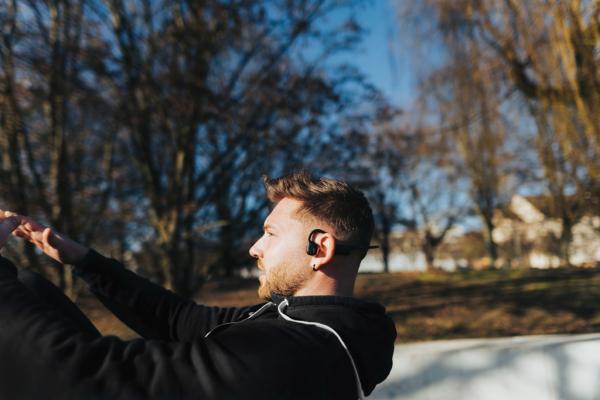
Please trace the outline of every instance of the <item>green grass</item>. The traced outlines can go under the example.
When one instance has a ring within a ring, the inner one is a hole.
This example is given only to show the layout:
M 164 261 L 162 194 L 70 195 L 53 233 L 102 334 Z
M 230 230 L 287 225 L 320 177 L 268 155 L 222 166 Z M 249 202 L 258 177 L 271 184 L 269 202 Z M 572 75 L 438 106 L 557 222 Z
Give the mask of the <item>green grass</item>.
M 376 301 L 385 305 L 388 313 L 395 321 L 399 342 L 407 342 L 443 339 L 565 333 L 584 333 L 600 331 L 600 270 L 584 269 L 556 269 L 552 270 L 505 270 L 471 271 L 448 273 L 415 273 L 361 274 L 357 281 L 355 295 L 360 298 Z M 252 304 L 260 301 L 256 295 L 257 284 L 256 280 L 238 280 L 230 282 L 216 282 L 205 285 L 195 300 L 212 305 L 230 306 Z M 96 302 L 88 298 L 81 305 L 103 333 L 129 337 L 135 335 L 120 324 Z

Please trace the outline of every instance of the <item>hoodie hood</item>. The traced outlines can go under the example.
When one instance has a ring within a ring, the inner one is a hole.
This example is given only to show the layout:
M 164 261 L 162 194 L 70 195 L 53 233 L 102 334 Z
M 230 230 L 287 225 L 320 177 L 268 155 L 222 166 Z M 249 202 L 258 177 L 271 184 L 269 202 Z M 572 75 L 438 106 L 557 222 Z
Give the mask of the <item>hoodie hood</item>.
M 348 348 L 358 370 L 363 390 L 366 395 L 370 394 L 375 386 L 387 377 L 392 367 L 392 358 L 396 336 L 396 330 L 392 319 L 385 314 L 385 308 L 379 304 L 350 297 L 332 296 L 301 296 L 287 298 L 289 304 L 285 313 L 292 318 L 304 321 L 315 322 L 326 325 L 335 330 L 340 336 Z M 285 299 L 275 295 L 272 302 L 278 304 Z

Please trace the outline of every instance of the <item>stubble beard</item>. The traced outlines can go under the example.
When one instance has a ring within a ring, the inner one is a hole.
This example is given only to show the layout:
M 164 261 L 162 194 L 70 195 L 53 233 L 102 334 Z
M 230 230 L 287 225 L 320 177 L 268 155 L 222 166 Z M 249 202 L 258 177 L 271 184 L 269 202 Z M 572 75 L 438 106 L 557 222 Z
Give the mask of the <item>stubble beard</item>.
M 273 267 L 267 272 L 259 261 L 259 269 L 265 273 L 260 281 L 258 292 L 259 297 L 267 301 L 271 300 L 273 295 L 278 295 L 286 297 L 292 296 L 305 285 L 310 276 L 310 270 L 306 269 L 295 270 L 287 263 L 283 263 Z

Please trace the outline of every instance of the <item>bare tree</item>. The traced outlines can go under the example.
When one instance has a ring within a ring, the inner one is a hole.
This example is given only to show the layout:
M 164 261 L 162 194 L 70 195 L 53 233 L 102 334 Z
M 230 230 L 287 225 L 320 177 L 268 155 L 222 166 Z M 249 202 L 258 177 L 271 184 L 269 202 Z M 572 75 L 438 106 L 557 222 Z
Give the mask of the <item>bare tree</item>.
M 0 60 L 1 193 L 5 207 L 39 217 L 69 235 L 117 256 L 138 260 L 143 271 L 180 293 L 191 294 L 207 276 L 233 275 L 241 265 L 248 264 L 247 246 L 267 208 L 260 180 L 262 174 L 276 175 L 320 161 L 318 173 L 335 173 L 351 163 L 360 129 L 369 119 L 356 110 L 370 89 L 356 70 L 332 63 L 332 55 L 350 49 L 363 32 L 352 16 L 357 0 L 266 1 L 66 0 L 14 0 L 0 4 L 1 27 Z M 341 22 L 323 22 L 334 11 L 348 14 Z M 59 276 L 63 288 L 71 285 L 68 269 Z M 38 261 L 36 254 L 27 247 L 31 265 Z
M 399 128 L 397 119 L 391 123 L 379 124 L 374 140 L 374 151 L 372 156 L 373 174 L 376 178 L 371 191 L 384 263 L 384 269 L 388 271 L 388 260 L 390 249 L 390 234 L 394 228 L 414 232 L 418 238 L 419 247 L 425 256 L 427 269 L 433 270 L 438 247 L 442 244 L 448 233 L 465 214 L 464 188 L 460 187 L 462 181 L 458 163 L 452 159 L 452 154 L 445 145 L 440 131 L 419 127 L 409 127 Z
M 316 59 L 307 64 L 299 44 L 323 33 L 317 22 L 342 4 L 327 0 L 316 0 L 299 3 L 273 1 L 269 5 L 254 3 L 145 1 L 140 9 L 128 7 L 122 1 L 112 0 L 96 12 L 110 14 L 116 54 L 114 64 L 121 66 L 113 78 L 115 91 L 121 100 L 119 119 L 126 125 L 132 157 L 139 172 L 139 184 L 148 200 L 148 213 L 162 257 L 162 274 L 167 286 L 185 293 L 195 290 L 193 275 L 196 234 L 198 227 L 215 219 L 222 222 L 216 229 L 220 255 L 213 265 L 212 274 L 231 275 L 246 258 L 244 249 L 249 227 L 255 224 L 266 207 L 257 182 L 264 171 L 283 170 L 300 165 L 314 154 L 318 143 L 332 138 L 327 133 L 325 121 L 329 112 L 340 113 L 340 85 L 326 75 Z M 346 41 L 356 37 L 353 26 L 345 30 L 329 30 L 328 41 L 319 45 L 324 51 L 318 56 L 325 60 Z
M 479 109 L 473 114 L 488 127 L 489 119 L 500 120 L 497 116 L 506 116 L 506 109 L 520 107 L 528 111 L 532 125 L 521 124 L 522 131 L 533 131 L 538 165 L 543 174 L 555 213 L 561 217 L 563 229 L 559 239 L 563 263 L 569 264 L 569 245 L 572 237 L 571 228 L 586 210 L 598 211 L 598 174 L 600 170 L 600 121 L 598 117 L 599 91 L 597 45 L 599 37 L 598 3 L 578 0 L 556 2 L 534 1 L 528 2 L 504 1 L 500 2 L 464 0 L 460 1 L 433 0 L 426 2 L 416 14 L 427 17 L 432 23 L 447 57 L 447 68 L 455 71 L 445 76 L 447 80 L 463 76 L 467 88 L 480 88 L 478 93 L 471 90 L 465 99 L 477 99 Z M 471 110 L 457 92 L 449 98 L 460 101 L 462 110 Z M 578 204 L 573 199 L 586 199 L 586 205 Z M 458 126 L 464 127 L 473 122 L 466 120 Z M 459 65 L 470 66 L 461 72 Z M 498 125 L 491 125 L 495 131 L 499 131 Z M 486 86 L 491 89 L 480 90 Z
M 103 219 L 112 185 L 110 177 L 113 170 L 113 143 L 103 130 L 108 126 L 95 120 L 91 125 L 90 114 L 108 110 L 106 102 L 99 96 L 90 95 L 93 78 L 99 74 L 94 59 L 99 49 L 90 38 L 94 36 L 93 27 L 83 25 L 83 1 L 9 2 L 3 10 L 5 27 L 0 54 L 2 70 L 2 118 L 4 170 L 6 178 L 3 192 L 8 203 L 5 207 L 43 218 L 59 230 L 77 238 L 93 238 L 93 233 Z M 60 286 L 72 297 L 72 280 L 69 269 L 60 269 L 58 276 Z M 34 253 L 26 248 L 30 265 L 37 265 Z

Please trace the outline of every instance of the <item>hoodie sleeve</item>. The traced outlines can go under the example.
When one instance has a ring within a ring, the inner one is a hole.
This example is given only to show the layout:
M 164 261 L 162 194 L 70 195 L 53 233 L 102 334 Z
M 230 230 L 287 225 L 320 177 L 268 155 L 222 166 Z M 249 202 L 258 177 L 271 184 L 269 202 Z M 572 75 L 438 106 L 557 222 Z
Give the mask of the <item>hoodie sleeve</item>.
M 10 354 L 10 358 L 3 357 L 0 361 L 0 371 L 13 377 L 9 383 L 0 378 L 0 399 L 15 393 L 24 393 L 24 386 L 35 385 L 39 395 L 44 392 L 44 398 L 176 399 L 201 398 L 231 398 L 229 391 L 235 376 L 230 371 L 240 374 L 246 368 L 242 360 L 228 352 L 227 347 L 202 338 L 187 342 L 169 342 L 142 339 L 123 341 L 116 337 L 99 337 L 80 330 L 75 323 L 65 318 L 43 302 L 18 281 L 15 266 L 0 256 L 0 355 Z
M 116 337 L 97 336 L 81 330 L 74 321 L 64 318 L 32 293 L 17 278 L 16 270 L 9 261 L 0 258 L 0 375 L 0 398 L 36 399 L 42 392 L 44 399 L 170 399 L 253 399 L 258 398 L 330 400 L 356 398 L 355 386 L 347 384 L 352 372 L 346 353 L 333 336 L 318 330 L 273 318 L 253 319 L 241 323 L 228 325 L 206 338 L 198 337 L 189 341 L 170 341 L 138 339 L 126 342 Z M 35 388 L 35 393 L 30 393 L 27 388 Z
M 74 266 L 76 273 L 87 283 L 94 294 L 121 320 L 144 338 L 171 341 L 187 341 L 198 337 L 202 337 L 217 325 L 242 319 L 249 313 L 258 309 L 260 305 L 240 308 L 224 308 L 199 305 L 159 286 L 126 269 L 121 263 L 113 259 L 103 256 L 91 249 L 84 259 Z

